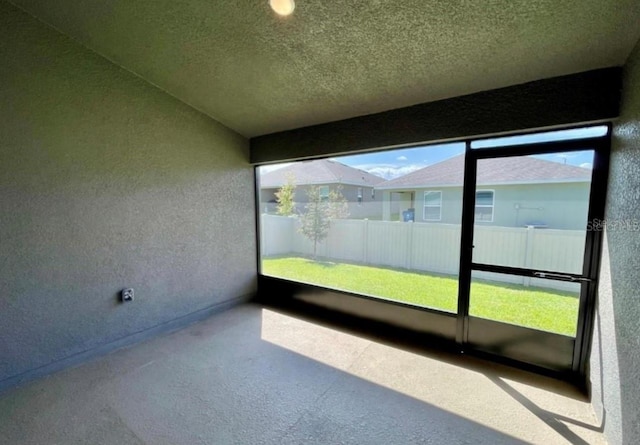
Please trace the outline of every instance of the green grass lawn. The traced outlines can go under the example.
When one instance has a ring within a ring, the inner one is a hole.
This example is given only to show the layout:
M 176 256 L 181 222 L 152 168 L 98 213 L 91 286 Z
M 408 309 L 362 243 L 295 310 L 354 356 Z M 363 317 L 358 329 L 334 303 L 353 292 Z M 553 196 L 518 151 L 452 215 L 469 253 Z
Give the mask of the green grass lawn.
M 446 276 L 384 268 L 313 260 L 296 257 L 262 259 L 262 274 L 368 295 L 451 312 L 457 312 L 457 296 L 458 288 L 457 277 Z M 575 295 L 566 292 L 477 280 L 473 280 L 471 290 L 470 315 L 567 335 L 575 336 L 578 309 L 578 300 Z

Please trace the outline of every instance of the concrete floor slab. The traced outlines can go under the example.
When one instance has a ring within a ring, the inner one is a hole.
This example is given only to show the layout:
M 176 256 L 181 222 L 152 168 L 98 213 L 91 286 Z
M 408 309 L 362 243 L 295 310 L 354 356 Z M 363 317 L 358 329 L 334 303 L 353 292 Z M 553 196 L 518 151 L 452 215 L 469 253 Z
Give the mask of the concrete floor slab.
M 0 444 L 137 444 L 285 444 L 292 443 L 399 444 L 528 443 L 555 444 L 604 444 L 589 403 L 566 384 L 470 358 L 415 351 L 361 337 L 250 303 L 215 316 L 177 332 L 148 341 L 7 392 L 0 397 Z

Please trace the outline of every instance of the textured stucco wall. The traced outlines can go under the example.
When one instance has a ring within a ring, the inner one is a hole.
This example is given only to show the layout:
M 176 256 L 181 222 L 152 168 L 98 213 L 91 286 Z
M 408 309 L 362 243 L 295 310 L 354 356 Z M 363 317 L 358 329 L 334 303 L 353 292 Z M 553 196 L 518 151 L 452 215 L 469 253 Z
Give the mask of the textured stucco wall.
M 604 430 L 611 445 L 626 444 L 637 444 L 640 433 L 640 231 L 617 228 L 606 232 L 599 289 L 599 301 L 591 360 L 592 399 L 597 414 L 604 423 Z M 606 218 L 610 221 L 627 221 L 640 223 L 640 42 L 625 65 L 621 117 L 614 125 L 612 153 L 607 199 Z
M 253 169 L 249 166 L 247 140 L 88 50 L 7 3 L 0 0 L 0 296 L 0 387 L 16 377 L 128 336 L 255 291 L 256 279 Z M 136 289 L 135 303 L 118 304 L 117 292 L 128 285 Z

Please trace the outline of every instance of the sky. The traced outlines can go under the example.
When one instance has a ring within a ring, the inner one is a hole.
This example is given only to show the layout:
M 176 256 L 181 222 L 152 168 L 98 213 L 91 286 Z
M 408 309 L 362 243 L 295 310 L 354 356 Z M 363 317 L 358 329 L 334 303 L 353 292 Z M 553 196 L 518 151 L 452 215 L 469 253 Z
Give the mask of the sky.
M 355 155 L 335 157 L 331 159 L 353 167 L 361 169 L 386 179 L 392 179 L 447 159 L 464 153 L 465 149 L 464 143 L 450 143 L 423 147 L 403 148 Z M 578 129 L 554 131 L 529 135 L 497 138 L 476 141 L 472 142 L 472 148 L 491 147 L 498 147 L 502 145 L 515 145 L 536 142 L 576 139 L 606 134 L 607 127 L 601 126 L 584 129 Z M 593 158 L 593 152 L 585 149 L 585 151 L 565 153 L 560 152 L 546 155 L 535 155 L 535 157 L 555 162 L 587 168 L 592 168 Z M 290 164 L 279 164 L 262 167 L 261 172 L 264 173 Z
M 426 147 L 421 147 L 402 149 L 357 155 L 339 157 L 334 159 L 344 164 L 361 169 L 386 179 L 392 179 L 447 159 L 464 153 L 465 149 L 464 143 L 436 145 Z

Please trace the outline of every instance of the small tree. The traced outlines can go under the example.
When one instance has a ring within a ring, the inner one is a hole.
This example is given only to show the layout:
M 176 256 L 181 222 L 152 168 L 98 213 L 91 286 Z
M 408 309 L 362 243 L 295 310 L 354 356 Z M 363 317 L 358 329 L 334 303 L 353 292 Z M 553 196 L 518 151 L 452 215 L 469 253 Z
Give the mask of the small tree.
M 295 183 L 295 176 L 290 172 L 286 177 L 287 182 L 275 193 L 277 205 L 277 214 L 284 216 L 288 216 L 293 215 L 295 206 L 294 199 L 296 186 Z
M 328 235 L 332 219 L 345 218 L 349 215 L 347 202 L 342 194 L 340 188 L 329 193 L 328 200 L 323 199 L 320 188 L 316 186 L 310 186 L 307 190 L 308 203 L 305 206 L 305 212 L 300 215 L 300 225 L 299 232 L 309 239 L 313 244 L 313 259 L 315 260 L 317 256 L 317 245 L 326 239 Z
M 328 215 L 330 219 L 345 219 L 349 217 L 349 213 L 348 203 L 346 199 L 342 193 L 342 186 L 339 184 L 336 190 L 331 190 L 328 197 L 329 203 Z

